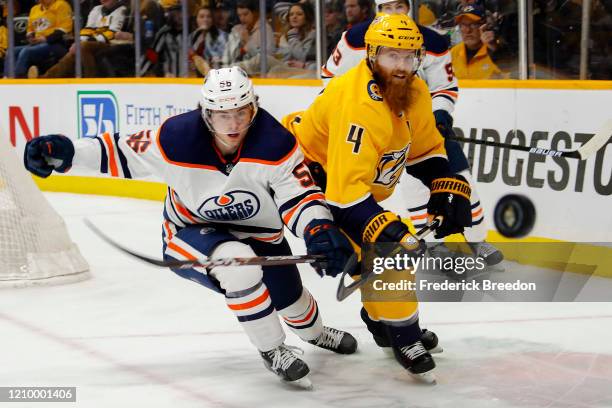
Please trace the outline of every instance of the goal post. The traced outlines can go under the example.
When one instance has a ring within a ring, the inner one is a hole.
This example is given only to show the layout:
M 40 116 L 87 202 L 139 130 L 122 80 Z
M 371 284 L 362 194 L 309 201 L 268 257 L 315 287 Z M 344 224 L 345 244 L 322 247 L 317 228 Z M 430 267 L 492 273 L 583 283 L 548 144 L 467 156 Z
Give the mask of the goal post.
M 88 264 L 70 238 L 64 221 L 48 202 L 34 182 L 30 174 L 25 170 L 22 159 L 8 140 L 8 136 L 0 127 L 0 288 L 40 285 L 49 285 L 76 282 L 90 277 Z

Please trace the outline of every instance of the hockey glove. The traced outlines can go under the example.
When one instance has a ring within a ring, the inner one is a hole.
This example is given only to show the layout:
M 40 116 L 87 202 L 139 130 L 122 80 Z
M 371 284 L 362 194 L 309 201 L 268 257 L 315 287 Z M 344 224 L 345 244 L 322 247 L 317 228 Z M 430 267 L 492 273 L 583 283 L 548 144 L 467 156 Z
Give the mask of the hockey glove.
M 445 110 L 440 109 L 433 112 L 435 118 L 436 126 L 439 131 L 444 138 L 450 136 L 454 136 L 453 125 L 453 119 L 449 112 Z
M 471 189 L 468 183 L 464 177 L 459 175 L 450 175 L 450 176 L 434 179 L 431 184 L 430 189 L 430 198 L 427 207 L 428 214 L 432 216 L 443 216 L 441 225 L 436 229 L 435 238 L 442 238 L 448 235 L 456 233 L 462 233 L 465 227 L 471 226 L 471 212 L 470 201 Z
M 410 233 L 408 226 L 400 221 L 399 217 L 392 212 L 386 211 L 377 214 L 369 221 L 364 229 L 363 236 L 363 242 L 382 243 L 387 245 L 377 246 L 376 252 L 379 256 L 391 258 L 396 256 L 406 254 L 411 258 L 417 258 L 423 255 L 426 248 L 425 244 Z M 398 245 L 389 245 L 393 243 Z
M 305 229 L 304 237 L 308 255 L 324 255 L 328 259 L 322 264 L 313 264 L 317 273 L 322 276 L 326 275 L 334 277 L 341 273 L 350 256 L 355 252 L 352 247 L 346 236 L 329 220 L 317 219 L 310 222 Z
M 24 153 L 24 164 L 27 170 L 40 177 L 45 178 L 52 174 L 53 170 L 63 173 L 70 169 L 75 152 L 73 144 L 70 139 L 62 135 L 49 135 L 47 136 L 40 136 L 32 139 L 26 145 Z

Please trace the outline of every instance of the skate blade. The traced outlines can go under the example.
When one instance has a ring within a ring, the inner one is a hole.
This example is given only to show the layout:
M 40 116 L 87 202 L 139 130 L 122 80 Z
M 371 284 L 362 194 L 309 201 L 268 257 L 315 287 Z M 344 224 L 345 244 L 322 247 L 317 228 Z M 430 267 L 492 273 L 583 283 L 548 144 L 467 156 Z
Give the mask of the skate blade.
M 311 381 L 308 376 L 306 376 L 297 380 L 291 381 L 287 381 L 283 380 L 284 383 L 296 388 L 301 389 L 308 390 L 312 390 L 313 386 Z
M 409 372 L 409 374 L 420 382 L 433 385 L 437 384 L 436 378 L 435 374 L 430 371 L 431 372 L 427 372 L 418 374 Z

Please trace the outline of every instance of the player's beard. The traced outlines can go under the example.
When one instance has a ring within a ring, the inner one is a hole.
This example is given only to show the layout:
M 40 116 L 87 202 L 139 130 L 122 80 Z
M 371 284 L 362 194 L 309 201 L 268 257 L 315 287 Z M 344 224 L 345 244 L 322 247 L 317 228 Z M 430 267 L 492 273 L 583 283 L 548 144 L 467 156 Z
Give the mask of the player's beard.
M 412 93 L 412 89 L 411 85 L 414 79 L 414 74 L 399 70 L 388 71 L 376 63 L 374 65 L 374 77 L 380 88 L 383 99 L 389 106 L 394 113 L 398 115 L 409 108 L 413 100 Z M 403 78 L 398 78 L 393 75 L 403 75 Z

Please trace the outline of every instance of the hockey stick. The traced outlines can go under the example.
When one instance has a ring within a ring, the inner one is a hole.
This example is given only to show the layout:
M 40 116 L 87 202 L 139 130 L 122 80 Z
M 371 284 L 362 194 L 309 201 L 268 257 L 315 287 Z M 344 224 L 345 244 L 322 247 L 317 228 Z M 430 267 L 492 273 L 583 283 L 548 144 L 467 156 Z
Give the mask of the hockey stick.
M 371 271 L 365 271 L 361 274 L 359 279 L 356 279 L 348 285 L 344 285 L 345 277 L 351 273 L 359 263 L 357 254 L 353 254 L 349 259 L 340 277 L 340 281 L 338 285 L 336 296 L 338 301 L 342 301 L 359 288 L 371 281 L 375 277 L 379 275 Z M 436 217 L 432 222 L 418 231 L 415 235 L 416 238 L 420 240 L 422 239 L 438 227 L 442 221 L 442 217 Z
M 612 131 L 612 119 L 609 119 L 598 131 L 593 137 L 579 148 L 571 151 L 558 151 L 535 146 L 532 147 L 492 141 L 475 139 L 456 136 L 447 136 L 448 139 L 463 142 L 510 149 L 514 150 L 523 151 L 533 154 L 556 157 L 560 157 L 575 158 L 581 160 L 585 160 L 598 151 L 609 142 Z
M 323 261 L 325 257 L 321 255 L 299 255 L 277 256 L 263 256 L 244 258 L 227 258 L 205 259 L 183 260 L 161 260 L 141 254 L 127 248 L 113 240 L 96 227 L 89 219 L 84 219 L 84 223 L 97 235 L 106 242 L 115 248 L 146 263 L 159 267 L 170 268 L 187 269 L 195 267 L 210 268 L 218 266 L 234 266 L 257 265 L 264 266 L 287 265 L 306 263 L 314 263 Z

